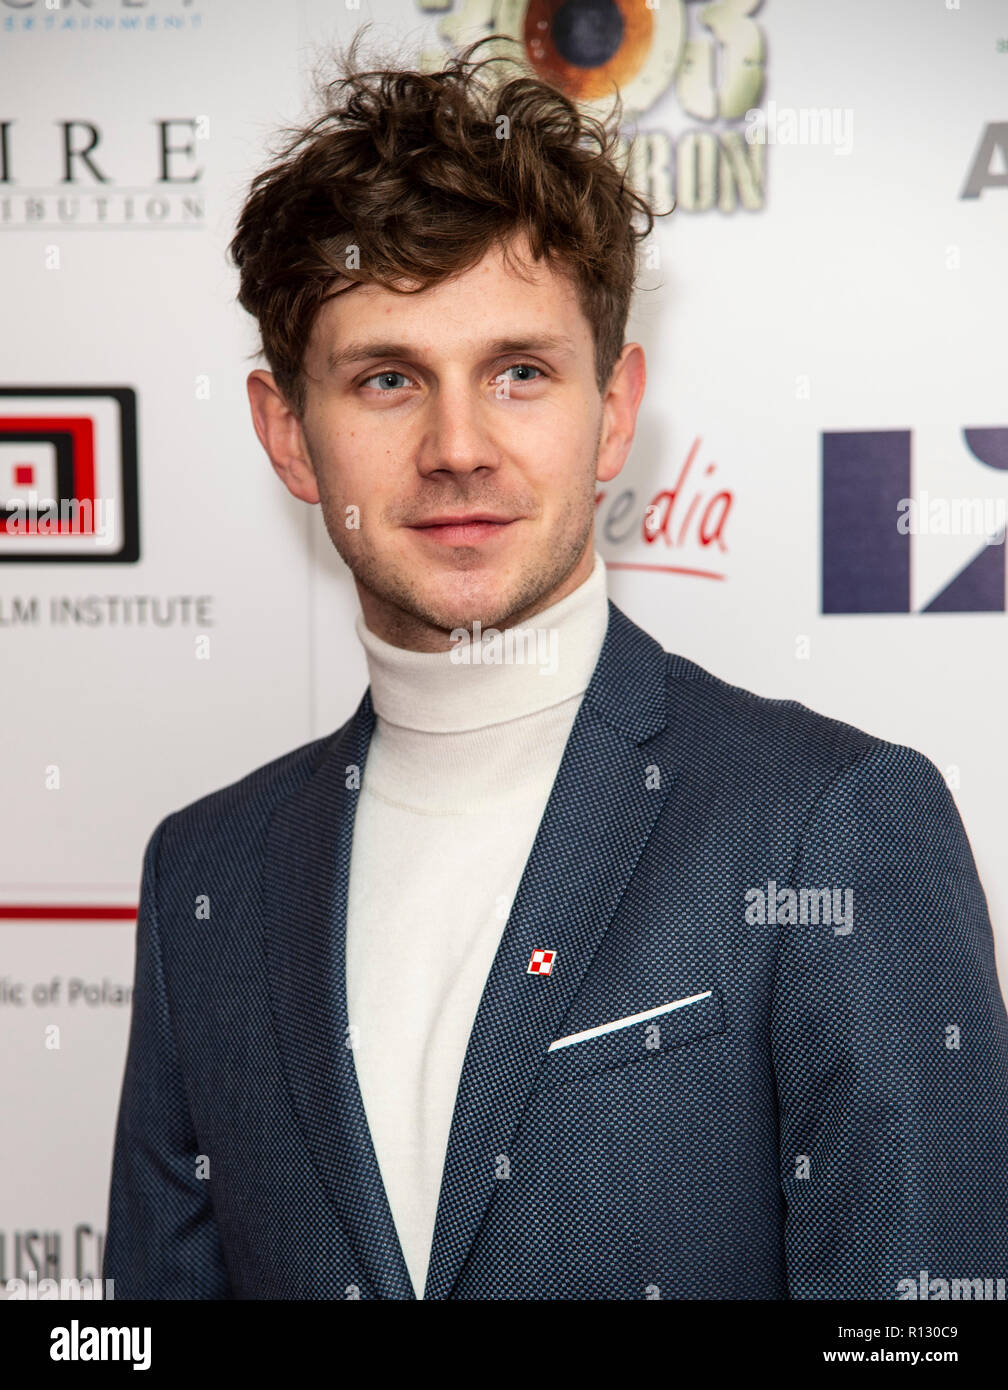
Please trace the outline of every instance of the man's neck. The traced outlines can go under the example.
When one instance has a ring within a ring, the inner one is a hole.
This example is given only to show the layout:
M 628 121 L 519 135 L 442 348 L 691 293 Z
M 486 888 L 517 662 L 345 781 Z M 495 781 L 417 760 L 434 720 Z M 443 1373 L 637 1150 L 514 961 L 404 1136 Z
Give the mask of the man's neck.
M 609 618 L 605 564 L 598 553 L 593 551 L 593 567 L 583 583 L 535 615 L 528 624 L 516 624 L 501 631 L 466 633 L 467 640 L 440 652 L 417 652 L 390 644 L 369 629 L 360 613 L 355 625 L 368 662 L 372 702 L 377 716 L 391 725 L 434 733 L 472 730 L 529 715 L 583 693 L 594 669 Z

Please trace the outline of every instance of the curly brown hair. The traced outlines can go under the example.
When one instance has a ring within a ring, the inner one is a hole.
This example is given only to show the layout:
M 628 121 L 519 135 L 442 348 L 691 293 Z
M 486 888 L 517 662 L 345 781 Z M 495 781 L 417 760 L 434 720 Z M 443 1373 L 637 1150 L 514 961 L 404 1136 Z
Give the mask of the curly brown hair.
M 622 347 L 637 271 L 637 246 L 660 215 L 629 185 L 617 162 L 619 96 L 605 122 L 585 112 L 556 87 L 524 74 L 495 82 L 485 72 L 501 55 L 475 59 L 477 49 L 498 36 L 476 40 L 434 73 L 383 67 L 366 71 L 357 66 L 358 31 L 334 81 L 321 83 L 323 113 L 305 126 L 284 129 L 292 138 L 253 181 L 228 250 L 240 273 L 239 303 L 258 320 L 265 355 L 282 395 L 300 419 L 305 407 L 304 355 L 318 310 L 336 291 L 337 282 L 375 283 L 398 293 L 405 277 L 422 290 L 474 265 L 496 244 L 508 258 L 510 238 L 524 231 L 533 256 L 570 277 L 593 335 L 595 374 L 603 392 Z

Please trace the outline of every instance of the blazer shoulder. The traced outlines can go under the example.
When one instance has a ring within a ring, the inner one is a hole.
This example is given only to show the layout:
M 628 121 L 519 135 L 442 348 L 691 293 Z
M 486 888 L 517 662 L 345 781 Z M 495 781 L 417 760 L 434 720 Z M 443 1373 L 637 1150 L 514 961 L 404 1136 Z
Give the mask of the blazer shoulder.
M 885 739 L 852 724 L 817 711 L 795 699 L 764 696 L 724 680 L 687 657 L 667 652 L 666 670 L 670 716 L 687 719 L 693 738 L 701 738 L 733 765 L 756 763 L 764 767 L 775 766 L 785 781 L 795 777 L 821 787 L 858 765 L 876 761 L 908 764 L 919 769 L 934 768 L 929 759 L 917 749 Z
M 336 731 L 298 747 L 260 766 L 233 782 L 201 797 L 168 814 L 154 832 L 175 853 L 200 853 L 210 846 L 235 851 L 240 844 L 253 842 L 266 832 L 275 809 L 309 779 L 323 760 L 328 750 L 344 731 L 344 725 Z

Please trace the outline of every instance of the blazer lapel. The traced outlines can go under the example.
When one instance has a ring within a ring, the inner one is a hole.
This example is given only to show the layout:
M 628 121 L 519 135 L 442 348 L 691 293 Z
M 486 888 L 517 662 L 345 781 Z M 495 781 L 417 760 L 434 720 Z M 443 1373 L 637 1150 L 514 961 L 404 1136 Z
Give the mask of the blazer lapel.
M 319 767 L 307 782 L 278 807 L 269 831 L 264 874 L 265 942 L 273 1020 L 292 1100 L 307 1145 L 375 1297 L 407 1300 L 414 1295 L 376 1159 L 348 1040 L 346 980 L 346 914 L 351 846 L 358 791 L 345 785 L 353 768 L 359 785 L 374 725 L 374 714 L 368 689 L 354 715 L 326 751 Z
M 666 652 L 610 602 L 608 628 L 597 665 L 578 712 L 479 1005 L 462 1070 L 448 1144 L 424 1297 L 443 1300 L 451 1294 L 495 1188 L 499 1156 L 507 1155 L 538 1070 L 610 922 L 668 794 L 673 774 L 663 765 L 660 787 L 648 791 L 647 768 L 656 761 L 655 749 L 641 746 L 666 726 Z M 555 971 L 547 979 L 527 974 L 533 949 L 557 950 Z

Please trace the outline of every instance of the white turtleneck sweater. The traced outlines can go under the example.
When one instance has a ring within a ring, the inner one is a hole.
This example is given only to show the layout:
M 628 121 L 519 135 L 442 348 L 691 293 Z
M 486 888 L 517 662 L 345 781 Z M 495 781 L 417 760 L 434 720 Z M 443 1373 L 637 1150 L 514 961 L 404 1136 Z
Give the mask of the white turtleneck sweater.
M 380 1171 L 416 1296 L 423 1295 L 450 1126 L 465 1053 L 481 996 L 585 689 L 597 662 L 609 618 L 605 565 L 597 551 L 590 577 L 568 596 L 518 626 L 540 634 L 531 658 L 523 647 L 505 664 L 458 664 L 450 652 L 422 653 L 393 646 L 370 632 L 359 614 L 355 626 L 366 653 L 376 723 L 365 765 L 354 826 L 349 879 L 347 931 L 347 997 L 357 1076 Z

